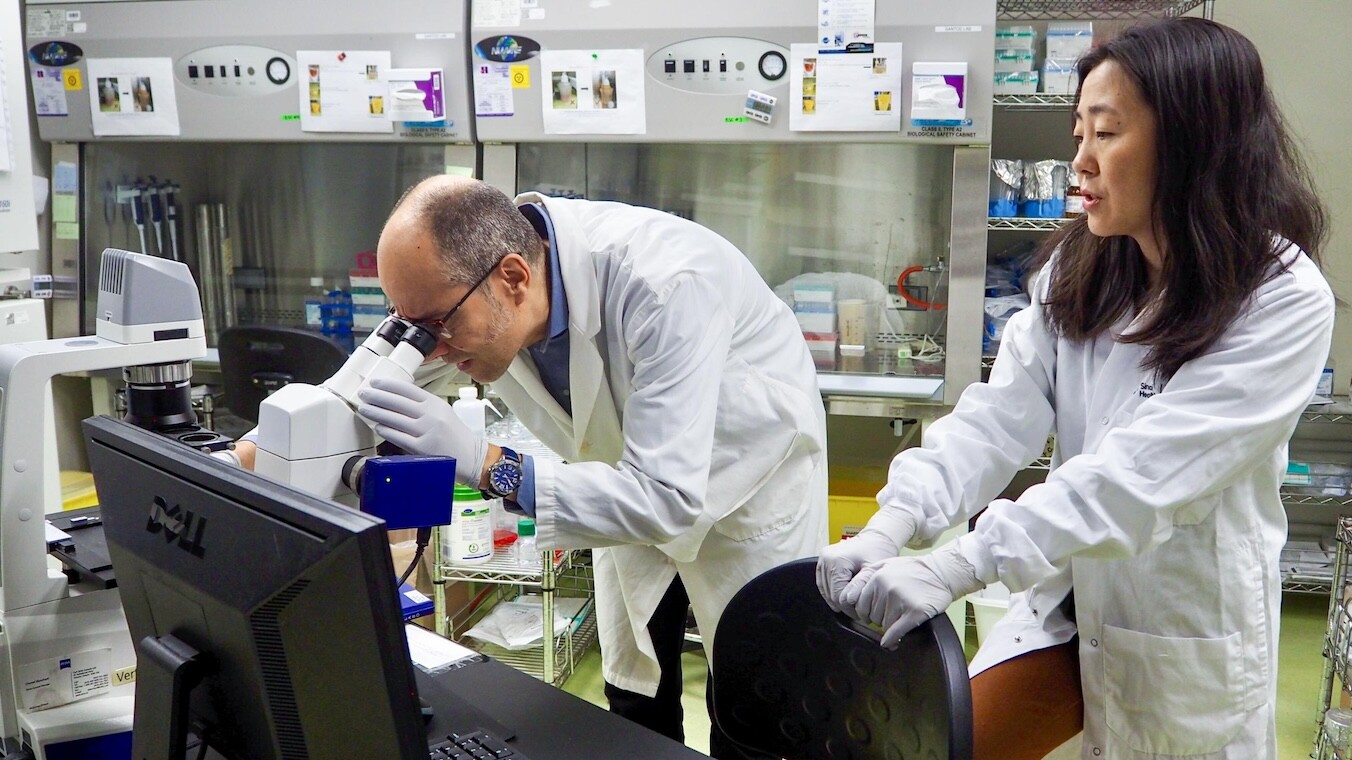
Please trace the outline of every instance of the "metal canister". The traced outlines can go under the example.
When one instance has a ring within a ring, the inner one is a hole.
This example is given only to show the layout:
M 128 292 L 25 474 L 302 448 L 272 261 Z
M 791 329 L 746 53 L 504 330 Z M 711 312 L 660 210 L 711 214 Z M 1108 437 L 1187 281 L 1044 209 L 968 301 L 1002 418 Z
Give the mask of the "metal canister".
M 212 346 L 217 345 L 221 323 L 221 298 L 220 294 L 221 262 L 214 220 L 214 209 L 218 204 L 198 204 L 195 209 L 196 250 L 198 261 L 199 290 L 202 301 L 204 323 L 207 343 Z
M 234 287 L 234 272 L 235 266 L 232 237 L 230 231 L 227 210 L 225 204 L 212 204 L 212 221 L 214 228 L 214 234 L 219 253 L 218 269 L 221 304 L 222 327 L 229 327 L 235 325 L 237 321 Z

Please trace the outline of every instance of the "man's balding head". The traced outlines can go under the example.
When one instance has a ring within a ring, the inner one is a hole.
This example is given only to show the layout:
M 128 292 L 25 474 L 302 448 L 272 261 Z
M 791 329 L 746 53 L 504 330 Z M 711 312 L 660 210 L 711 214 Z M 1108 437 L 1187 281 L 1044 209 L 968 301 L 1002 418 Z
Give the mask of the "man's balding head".
M 437 322 L 438 345 L 429 357 L 452 363 L 479 382 L 491 382 L 502 376 L 523 348 L 541 341 L 548 333 L 550 294 L 543 242 L 530 223 L 504 194 L 481 182 L 463 177 L 437 176 L 419 183 L 403 196 L 388 219 L 379 239 L 377 254 L 380 283 L 397 312 L 406 319 L 424 323 Z
M 425 208 L 427 204 L 440 201 L 444 202 L 452 199 L 457 195 L 477 185 L 484 185 L 479 181 L 470 177 L 443 174 L 429 177 L 408 188 L 397 202 L 391 212 L 389 219 L 392 220 L 401 213 L 415 214 Z
M 440 274 L 447 284 L 468 284 L 474 282 L 509 253 L 519 253 L 534 267 L 542 261 L 543 246 L 534 229 L 516 208 L 511 199 L 498 190 L 476 179 L 455 175 L 439 175 L 423 180 L 404 193 L 387 220 L 378 249 L 379 266 L 383 269 L 387 266 L 427 268 Z M 419 260 L 431 255 L 433 260 Z

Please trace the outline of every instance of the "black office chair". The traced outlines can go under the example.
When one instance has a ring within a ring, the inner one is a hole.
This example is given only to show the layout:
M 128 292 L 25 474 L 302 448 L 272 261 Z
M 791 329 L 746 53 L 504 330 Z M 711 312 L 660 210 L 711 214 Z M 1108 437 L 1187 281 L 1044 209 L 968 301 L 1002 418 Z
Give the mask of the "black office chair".
M 320 333 L 300 329 L 277 326 L 250 325 L 230 327 L 222 332 L 218 343 L 225 405 L 234 415 L 256 423 L 260 403 L 271 393 L 291 382 L 318 384 L 332 376 L 350 356 L 346 350 Z
M 963 647 L 948 617 L 941 614 L 906 636 L 895 652 L 881 648 L 879 634 L 832 611 L 822 598 L 815 583 L 815 557 L 786 563 L 754 578 L 733 597 L 718 624 L 712 652 L 714 720 L 732 740 L 747 747 L 791 760 L 826 758 L 840 759 L 907 758 L 970 760 L 972 753 L 972 711 L 970 685 Z

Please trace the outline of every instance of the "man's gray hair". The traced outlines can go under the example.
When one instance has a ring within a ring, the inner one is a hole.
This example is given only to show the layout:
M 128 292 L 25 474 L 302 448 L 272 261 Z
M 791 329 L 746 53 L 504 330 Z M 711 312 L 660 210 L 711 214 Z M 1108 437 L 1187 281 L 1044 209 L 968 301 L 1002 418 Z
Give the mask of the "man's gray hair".
M 395 208 L 406 202 L 417 204 L 412 209 L 431 234 L 438 248 L 440 269 L 450 284 L 473 284 L 510 253 L 519 253 L 535 269 L 543 260 L 543 243 L 535 230 L 506 195 L 484 182 L 468 185 L 410 190 Z

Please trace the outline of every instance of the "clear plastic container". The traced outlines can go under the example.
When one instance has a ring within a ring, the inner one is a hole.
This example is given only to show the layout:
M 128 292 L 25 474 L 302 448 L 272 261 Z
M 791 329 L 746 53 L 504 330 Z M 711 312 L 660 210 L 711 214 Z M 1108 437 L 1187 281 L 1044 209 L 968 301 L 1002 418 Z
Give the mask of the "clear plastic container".
M 1002 583 L 996 582 L 966 598 L 972 605 L 975 619 L 977 639 L 979 644 L 986 641 L 995 624 L 1008 613 L 1010 592 Z
M 501 499 L 490 500 L 494 528 L 493 533 L 493 540 L 495 552 L 501 557 L 515 558 L 515 543 L 518 539 L 517 532 L 517 516 L 507 511 Z
M 530 518 L 520 518 L 517 524 L 517 531 L 518 537 L 515 544 L 515 552 L 518 566 L 532 568 L 540 567 L 541 555 L 536 542 L 536 528 L 534 520 Z
M 1020 49 L 1035 50 L 1037 43 L 1037 33 L 1034 27 L 1030 25 L 1017 25 L 1005 26 L 1001 25 L 996 28 L 995 36 L 997 49 Z
M 1332 758 L 1337 757 L 1346 760 L 1352 756 L 1352 710 L 1335 706 L 1326 711 L 1323 723 L 1324 745 L 1320 758 Z

